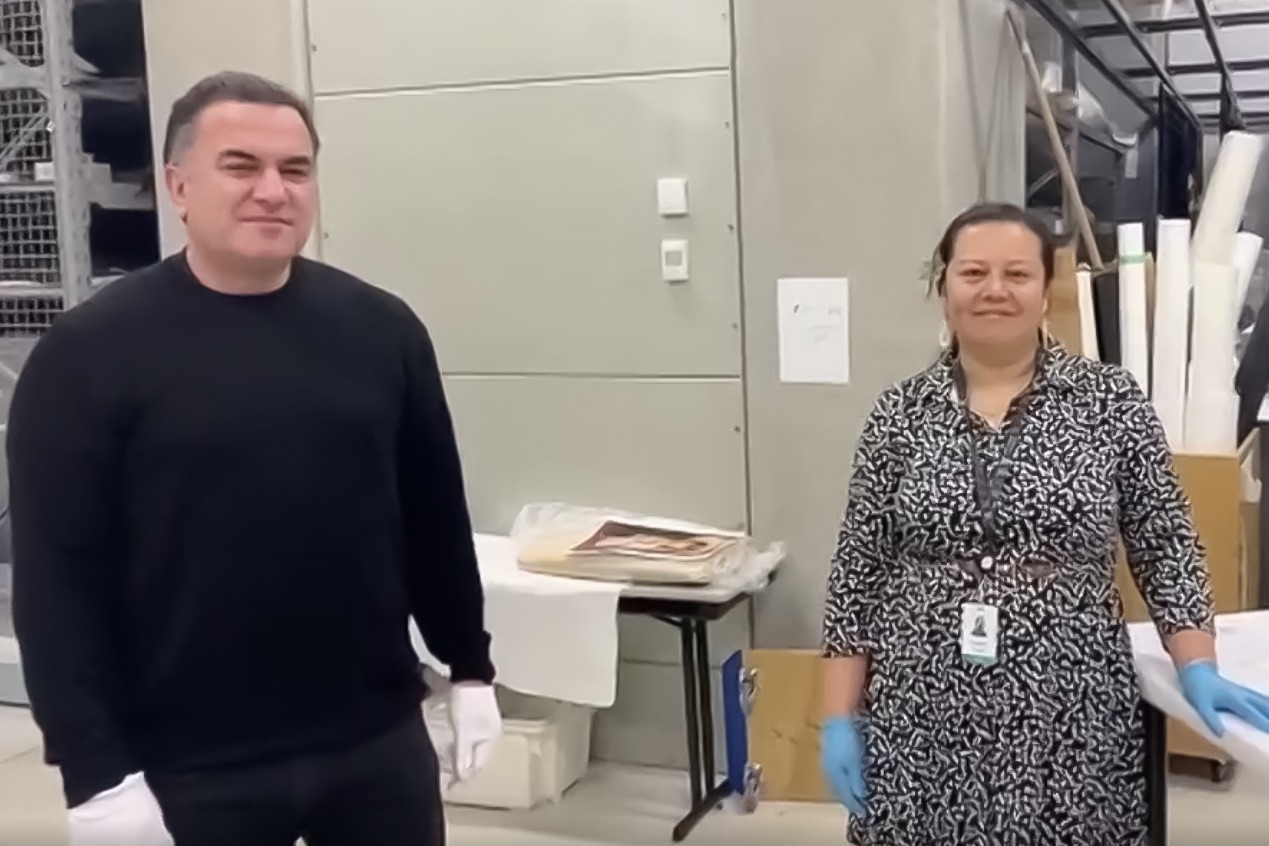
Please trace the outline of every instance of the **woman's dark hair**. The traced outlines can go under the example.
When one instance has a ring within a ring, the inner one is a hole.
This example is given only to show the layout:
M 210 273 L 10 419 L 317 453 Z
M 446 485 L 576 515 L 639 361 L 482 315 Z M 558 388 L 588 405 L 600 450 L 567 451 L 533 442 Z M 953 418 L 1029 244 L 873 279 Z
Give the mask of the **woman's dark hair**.
M 1015 223 L 1026 227 L 1039 241 L 1046 286 L 1052 281 L 1055 273 L 1055 255 L 1058 244 L 1056 239 L 1043 221 L 1023 208 L 1008 203 L 984 203 L 972 206 L 958 215 L 947 227 L 939 242 L 932 259 L 929 280 L 929 292 L 942 296 L 945 290 L 948 265 L 954 253 L 957 240 L 963 230 L 976 225 L 994 223 Z

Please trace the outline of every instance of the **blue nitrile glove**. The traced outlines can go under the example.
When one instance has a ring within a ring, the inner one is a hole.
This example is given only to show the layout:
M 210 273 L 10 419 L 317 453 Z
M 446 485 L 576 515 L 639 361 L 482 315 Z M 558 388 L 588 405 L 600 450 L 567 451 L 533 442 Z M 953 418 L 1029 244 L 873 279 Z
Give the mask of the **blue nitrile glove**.
M 1186 699 L 1199 715 L 1211 733 L 1217 737 L 1224 736 L 1225 728 L 1220 713 L 1229 713 L 1260 731 L 1269 733 L 1269 696 L 1265 695 L 1232 682 L 1220 675 L 1214 662 L 1210 660 L 1200 660 L 1188 664 L 1179 670 L 1179 680 L 1182 691 Z
M 866 791 L 864 779 L 864 744 L 859 722 L 856 718 L 844 716 L 829 719 L 822 725 L 820 739 L 821 765 L 824 777 L 837 798 L 853 816 L 864 817 L 866 808 Z

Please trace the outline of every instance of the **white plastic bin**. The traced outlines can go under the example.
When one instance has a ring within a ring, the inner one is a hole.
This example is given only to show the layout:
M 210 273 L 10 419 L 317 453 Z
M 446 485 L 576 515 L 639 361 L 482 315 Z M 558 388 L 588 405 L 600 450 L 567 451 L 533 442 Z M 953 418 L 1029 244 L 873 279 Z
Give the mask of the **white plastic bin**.
M 487 766 L 470 779 L 448 788 L 443 774 L 443 797 L 446 803 L 512 810 L 527 810 L 546 802 L 558 802 L 566 791 L 584 776 L 588 768 L 593 710 L 579 705 L 526 696 L 499 688 L 497 694 L 504 721 L 503 735 L 497 743 Z M 424 716 L 438 752 L 452 745 L 452 732 L 441 696 L 430 700 L 424 708 Z

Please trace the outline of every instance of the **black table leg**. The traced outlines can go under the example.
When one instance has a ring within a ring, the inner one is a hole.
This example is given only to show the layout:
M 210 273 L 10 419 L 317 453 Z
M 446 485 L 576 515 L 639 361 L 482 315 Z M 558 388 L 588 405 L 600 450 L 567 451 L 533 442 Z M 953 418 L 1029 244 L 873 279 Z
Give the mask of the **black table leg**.
M 680 632 L 691 802 L 691 809 L 675 826 L 672 833 L 672 842 L 682 842 L 703 818 L 720 805 L 732 790 L 726 779 L 719 781 L 715 767 L 714 744 L 714 714 L 706 622 L 702 620 L 682 619 L 674 621 Z
M 701 759 L 700 714 L 700 698 L 698 686 L 697 653 L 695 638 L 696 633 L 693 621 L 685 620 L 679 622 L 681 645 L 681 657 L 683 681 L 691 799 L 693 809 L 702 802 L 704 790 L 703 768 Z
M 694 620 L 689 623 L 695 628 L 696 666 L 698 674 L 697 690 L 699 695 L 700 739 L 703 766 L 701 771 L 705 777 L 702 785 L 706 794 L 714 785 L 709 783 L 718 775 L 715 763 L 714 732 L 711 670 L 707 626 L 704 620 Z
M 1150 703 L 1143 703 L 1143 716 L 1145 740 L 1145 760 L 1146 794 L 1148 806 L 1147 817 L 1148 839 L 1149 846 L 1168 846 L 1168 778 L 1167 717 Z

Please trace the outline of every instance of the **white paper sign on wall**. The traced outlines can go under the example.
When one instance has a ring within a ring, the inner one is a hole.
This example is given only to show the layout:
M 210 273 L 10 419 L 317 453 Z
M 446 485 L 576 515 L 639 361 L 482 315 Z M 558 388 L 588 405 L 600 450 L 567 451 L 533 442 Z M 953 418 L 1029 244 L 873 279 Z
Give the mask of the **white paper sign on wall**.
M 781 382 L 808 384 L 848 384 L 850 371 L 848 283 L 847 278 L 784 278 L 777 281 L 777 293 L 779 370 Z

